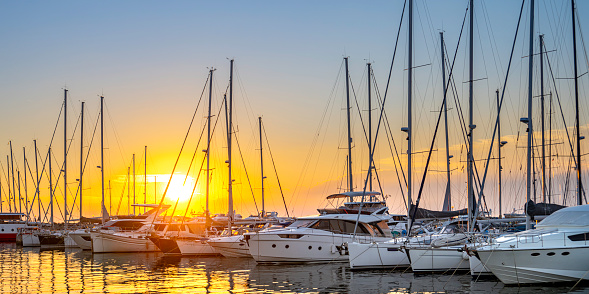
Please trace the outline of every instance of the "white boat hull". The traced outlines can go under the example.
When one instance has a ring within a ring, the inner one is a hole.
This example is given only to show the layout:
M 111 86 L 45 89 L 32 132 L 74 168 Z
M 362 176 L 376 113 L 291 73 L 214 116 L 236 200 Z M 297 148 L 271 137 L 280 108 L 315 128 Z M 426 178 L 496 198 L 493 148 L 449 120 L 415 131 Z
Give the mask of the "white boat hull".
M 243 236 L 231 236 L 227 237 L 222 237 L 212 238 L 208 240 L 208 244 L 213 247 L 216 251 L 225 257 L 238 258 L 251 258 L 251 255 L 249 251 L 249 247 Z
M 95 253 L 120 252 L 158 252 L 159 250 L 150 240 L 141 235 L 132 236 L 134 235 L 119 235 L 110 233 L 96 232 L 91 232 L 92 246 L 92 251 Z
M 40 242 L 38 237 L 35 234 L 31 233 L 22 233 L 19 235 L 22 240 L 22 246 L 25 247 L 38 247 L 40 246 Z
M 352 242 L 348 244 L 350 268 L 355 269 L 387 268 L 406 268 L 410 266 L 410 263 L 406 253 L 401 250 L 402 243 L 385 242 L 379 243 L 368 243 L 368 244 Z
M 92 245 L 91 236 L 89 232 L 81 231 L 83 232 L 75 231 L 74 232 L 70 232 L 69 235 L 73 241 L 77 244 L 77 246 L 84 250 L 92 250 Z
M 411 267 L 414 272 L 442 272 L 465 271 L 470 270 L 470 265 L 468 259 L 468 255 L 460 249 L 464 247 L 446 247 L 434 248 L 428 247 L 430 248 L 407 248 L 409 257 L 411 263 Z
M 286 236 L 290 236 L 286 230 L 285 234 L 262 234 L 258 233 L 249 235 L 249 249 L 250 253 L 255 260 L 260 263 L 306 263 L 329 262 L 349 262 L 349 257 L 346 244 L 356 241 L 352 235 L 336 234 L 306 234 L 298 238 L 281 237 L 280 235 Z M 371 238 L 366 238 L 365 242 L 369 242 Z M 381 237 L 381 242 L 388 240 Z
M 589 279 L 589 246 L 585 247 L 554 248 L 540 249 L 526 249 L 478 250 L 479 259 L 506 285 L 580 281 L 580 279 Z
M 207 238 L 198 239 L 192 238 L 185 238 L 181 239 L 177 239 L 176 242 L 179 250 L 182 255 L 218 255 L 219 253 L 212 246 L 207 243 Z
M 489 276 L 493 276 L 493 273 L 475 256 L 469 256 L 469 264 L 471 276 L 475 278 Z

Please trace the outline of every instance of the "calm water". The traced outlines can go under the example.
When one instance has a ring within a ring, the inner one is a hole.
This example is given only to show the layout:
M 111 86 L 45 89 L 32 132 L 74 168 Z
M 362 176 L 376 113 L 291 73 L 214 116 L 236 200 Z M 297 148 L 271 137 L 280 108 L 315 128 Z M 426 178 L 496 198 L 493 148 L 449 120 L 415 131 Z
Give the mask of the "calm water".
M 482 281 L 474 282 L 469 275 L 433 275 L 415 276 L 410 272 L 376 271 L 353 272 L 344 264 L 300 265 L 257 265 L 253 259 L 232 259 L 220 257 L 169 257 L 159 253 L 109 254 L 95 254 L 77 249 L 59 250 L 41 250 L 37 248 L 19 248 L 9 243 L 0 243 L 0 275 L 2 280 L 0 288 L 3 293 L 101 293 L 105 292 L 120 293 L 154 292 L 177 293 L 211 292 L 216 293 L 261 293 L 274 292 L 297 293 L 489 293 L 561 293 L 568 292 L 572 285 L 555 287 L 505 287 L 499 281 Z M 574 289 L 576 293 L 589 293 L 589 286 L 585 284 Z

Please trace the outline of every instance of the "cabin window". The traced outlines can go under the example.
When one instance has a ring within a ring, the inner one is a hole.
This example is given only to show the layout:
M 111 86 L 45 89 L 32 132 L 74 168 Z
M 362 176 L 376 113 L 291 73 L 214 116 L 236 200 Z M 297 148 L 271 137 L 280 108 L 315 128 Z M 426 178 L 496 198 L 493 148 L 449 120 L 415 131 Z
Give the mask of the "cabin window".
M 331 232 L 338 234 L 353 234 L 356 224 L 355 222 L 346 220 L 334 220 L 336 219 L 328 220 L 319 220 L 318 222 L 311 226 L 311 228 L 316 229 L 323 230 Z M 359 224 L 356 230 L 356 234 L 361 235 L 370 235 L 369 231 L 363 224 Z
M 589 233 L 580 233 L 582 234 L 577 234 L 568 236 L 568 238 L 572 241 L 585 241 L 589 240 Z
M 290 228 L 311 227 L 309 226 L 312 224 L 317 220 L 300 219 L 298 220 L 297 220 L 288 226 Z

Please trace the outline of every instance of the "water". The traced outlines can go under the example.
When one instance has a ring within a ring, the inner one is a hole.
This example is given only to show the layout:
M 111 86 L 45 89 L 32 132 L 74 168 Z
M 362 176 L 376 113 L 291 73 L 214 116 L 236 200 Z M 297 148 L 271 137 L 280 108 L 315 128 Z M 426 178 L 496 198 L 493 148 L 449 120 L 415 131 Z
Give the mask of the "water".
M 474 282 L 469 275 L 432 275 L 414 276 L 411 272 L 389 271 L 374 271 L 352 272 L 346 264 L 282 265 L 257 265 L 253 259 L 234 259 L 219 257 L 172 257 L 157 253 L 138 253 L 96 254 L 78 249 L 54 250 L 42 250 L 38 248 L 20 248 L 10 243 L 0 243 L 0 274 L 1 278 L 0 291 L 4 293 L 141 293 L 149 292 L 178 293 L 267 293 L 272 292 L 295 293 L 507 293 L 562 293 L 570 291 L 572 285 L 532 287 L 504 287 L 502 283 L 494 280 Z M 575 287 L 574 292 L 581 293 L 589 293 L 589 284 Z

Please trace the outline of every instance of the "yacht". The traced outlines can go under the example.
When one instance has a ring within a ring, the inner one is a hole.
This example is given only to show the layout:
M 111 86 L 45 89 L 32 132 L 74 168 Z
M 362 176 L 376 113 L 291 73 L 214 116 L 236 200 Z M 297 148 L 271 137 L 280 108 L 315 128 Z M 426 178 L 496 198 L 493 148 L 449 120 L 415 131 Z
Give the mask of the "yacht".
M 391 232 L 386 223 L 391 217 L 384 213 L 388 210 L 384 207 L 368 215 L 364 214 L 327 214 L 316 216 L 301 217 L 286 228 L 272 230 L 268 229 L 253 233 L 244 234 L 251 255 L 259 263 L 318 262 L 349 262 L 349 257 L 347 246 L 352 242 L 363 242 L 367 243 L 377 241 L 383 242 L 392 238 Z
M 16 238 L 17 234 L 19 228 L 23 228 L 26 227 L 26 223 L 21 218 L 26 214 L 20 213 L 0 213 L 0 242 L 16 242 Z
M 487 246 L 482 247 L 474 251 L 477 256 L 486 267 L 506 285 L 578 281 L 589 278 L 589 217 L 589 205 L 572 207 L 564 208 L 555 212 L 537 224 L 535 229 L 507 235 L 495 239 Z

